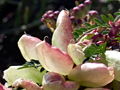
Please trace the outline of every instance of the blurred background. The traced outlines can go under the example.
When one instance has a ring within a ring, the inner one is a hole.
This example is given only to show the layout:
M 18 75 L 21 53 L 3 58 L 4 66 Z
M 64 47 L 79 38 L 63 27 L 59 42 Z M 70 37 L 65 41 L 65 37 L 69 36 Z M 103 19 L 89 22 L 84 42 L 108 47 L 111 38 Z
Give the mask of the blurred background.
M 20 52 L 18 48 L 17 43 L 22 34 L 26 33 L 39 38 L 42 40 L 44 39 L 44 36 L 48 36 L 49 38 L 49 44 L 51 41 L 52 32 L 41 22 L 41 18 L 44 13 L 49 10 L 53 10 L 54 11 L 58 10 L 60 11 L 63 9 L 73 9 L 71 8 L 75 7 L 75 0 L 0 0 L 0 82 L 4 84 L 5 81 L 2 79 L 3 71 L 4 70 L 8 68 L 9 66 L 14 65 L 21 65 L 25 63 L 25 61 Z M 92 3 L 91 10 L 97 10 L 99 14 L 103 14 L 108 15 L 106 14 L 113 13 L 119 10 L 120 4 L 118 1 L 114 1 L 114 0 L 108 3 L 105 3 L 105 0 L 92 0 Z M 83 0 L 77 0 L 80 2 L 78 3 L 82 3 L 85 1 Z

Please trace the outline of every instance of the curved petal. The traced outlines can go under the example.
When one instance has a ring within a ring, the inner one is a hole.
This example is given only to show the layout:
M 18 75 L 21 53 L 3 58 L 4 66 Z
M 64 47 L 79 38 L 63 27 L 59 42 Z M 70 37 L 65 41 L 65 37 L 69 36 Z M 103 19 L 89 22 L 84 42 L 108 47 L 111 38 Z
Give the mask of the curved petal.
M 79 84 L 75 82 L 71 81 L 65 81 L 64 77 L 61 75 L 57 73 L 51 72 L 49 72 L 45 74 L 43 78 L 43 83 L 42 81 L 43 89 L 46 90 L 78 90 L 79 86 Z
M 116 51 L 106 51 L 105 53 L 106 59 L 108 62 L 108 66 L 113 66 L 115 70 L 115 79 L 118 81 L 120 81 L 120 52 Z
M 36 49 L 37 47 L 37 52 L 38 58 L 40 62 L 45 69 L 49 71 L 51 71 L 65 75 L 69 74 L 69 73 L 73 67 L 73 63 L 74 65 L 73 61 L 69 55 L 65 52 L 63 52 L 56 47 L 54 47 L 48 44 L 48 43 L 44 41 L 41 43 L 37 44 L 37 45 Z
M 43 75 L 47 72 L 44 72 L 40 73 L 40 71 L 32 67 L 30 68 L 17 69 L 21 67 L 22 66 L 10 66 L 9 68 L 4 71 L 4 76 L 3 77 L 7 82 L 9 85 L 12 85 L 14 81 L 20 78 L 23 78 L 27 80 L 32 80 L 37 83 L 39 84 L 43 83 L 42 82 Z
M 72 30 L 73 32 L 72 27 L 71 21 L 67 12 L 68 11 L 62 10 L 59 15 L 57 21 L 57 27 L 54 32 L 52 38 L 52 45 L 57 47 L 61 50 L 67 52 L 67 47 L 71 40 L 73 39 L 74 41 L 74 38 L 72 34 Z
M 83 52 L 82 47 L 76 44 L 69 44 L 68 47 L 68 53 L 71 57 L 76 65 L 82 64 L 84 60 L 86 57 L 85 57 Z
M 26 61 L 30 61 L 31 59 L 38 60 L 37 56 L 36 55 L 36 51 L 35 47 L 36 49 L 36 44 L 40 43 L 41 41 L 41 40 L 35 37 L 33 37 L 25 34 L 23 35 L 22 35 L 18 42 L 18 46 L 20 50 L 22 55 L 25 59 Z
M 13 90 L 11 89 L 6 87 L 0 83 L 0 90 Z
M 99 87 L 104 86 L 113 81 L 114 79 L 114 68 L 112 67 L 108 67 L 101 63 L 84 63 L 86 64 L 81 64 L 77 66 L 73 69 L 71 71 L 68 76 L 69 79 L 72 80 L 73 80 L 80 83 L 80 85 L 90 87 Z
M 42 90 L 44 89 L 31 80 L 26 80 L 22 78 L 20 78 L 18 79 L 13 83 L 12 87 L 16 87 L 14 88 L 20 87 L 24 88 L 26 90 Z

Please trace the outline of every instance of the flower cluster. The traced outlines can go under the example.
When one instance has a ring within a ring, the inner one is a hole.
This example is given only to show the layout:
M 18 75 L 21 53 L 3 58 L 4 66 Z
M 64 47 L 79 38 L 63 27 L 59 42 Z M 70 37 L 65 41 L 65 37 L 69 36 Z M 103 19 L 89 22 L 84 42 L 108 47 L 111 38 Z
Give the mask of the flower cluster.
M 73 30 L 74 32 L 73 27 L 74 24 L 74 29 L 76 25 L 85 27 L 82 23 L 85 22 L 86 14 L 88 13 L 90 17 L 89 21 L 91 25 L 94 24 L 93 19 L 98 13 L 96 10 L 89 11 L 91 3 L 91 0 L 87 0 L 83 3 L 85 4 L 80 4 L 72 9 L 72 14 L 71 12 L 72 17 L 69 16 L 69 12 L 65 10 L 63 10 L 60 12 L 56 11 L 56 12 L 51 11 L 47 12 L 43 15 L 42 20 L 53 32 L 52 41 L 52 45 L 51 45 L 45 41 L 46 37 L 43 41 L 38 38 L 31 36 L 26 34 L 22 35 L 18 42 L 18 46 L 20 50 L 22 55 L 27 62 L 30 62 L 31 60 L 35 60 L 40 62 L 41 66 L 36 68 L 32 67 L 25 68 L 19 69 L 23 66 L 11 66 L 6 71 L 5 69 L 3 78 L 7 81 L 8 84 L 15 88 L 20 87 L 24 88 L 27 90 L 108 90 L 103 86 L 105 86 L 109 84 L 114 80 L 116 81 L 120 81 L 120 52 L 113 49 L 111 50 L 107 49 L 108 46 L 106 46 L 105 42 L 103 42 L 104 35 L 100 36 L 99 30 L 94 29 L 86 34 L 81 38 L 79 38 L 79 40 L 74 41 Z M 115 24 L 114 24 L 110 21 L 111 28 L 107 38 L 111 38 L 109 40 L 113 39 L 116 33 L 118 33 L 119 27 L 119 21 Z M 41 68 L 42 68 L 46 69 L 44 71 L 40 72 Z M 82 22 L 78 24 L 79 20 L 83 21 Z M 76 23 L 77 24 L 73 23 L 74 19 L 73 21 L 74 18 Z M 109 86 L 108 89 L 112 89 Z M 4 90 L 8 90 L 6 89 L 1 89 Z M 111 43 L 106 44 L 108 45 Z M 43 86 L 38 86 L 41 85 Z

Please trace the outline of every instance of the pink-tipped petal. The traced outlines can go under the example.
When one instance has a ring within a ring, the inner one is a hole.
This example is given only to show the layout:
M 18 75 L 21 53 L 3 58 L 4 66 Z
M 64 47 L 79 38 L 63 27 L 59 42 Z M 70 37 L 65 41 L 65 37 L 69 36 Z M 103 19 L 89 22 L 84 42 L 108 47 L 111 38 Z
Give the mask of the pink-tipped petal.
M 65 81 L 64 77 L 61 75 L 57 73 L 53 72 L 49 72 L 45 74 L 43 78 L 43 83 L 42 81 L 43 89 L 46 90 L 78 90 L 79 86 L 80 85 L 76 82 L 70 81 Z
M 67 89 L 64 90 L 78 90 L 80 86 L 79 83 L 71 81 L 67 81 L 64 83 L 64 87 Z
M 41 41 L 41 40 L 35 37 L 33 37 L 25 34 L 23 35 L 22 36 L 19 40 L 18 42 L 18 46 L 20 50 L 22 55 L 25 59 L 26 61 L 30 61 L 31 59 L 38 60 L 36 53 L 36 44 L 40 43 Z
M 11 89 L 6 87 L 0 83 L 0 90 L 13 90 Z
M 39 86 L 34 82 L 29 80 L 26 80 L 22 78 L 19 79 L 18 79 L 13 83 L 12 87 L 16 87 L 14 88 L 20 87 L 24 88 L 26 90 L 43 90 L 43 88 Z
M 62 52 L 61 50 L 56 47 L 54 47 L 48 44 L 47 42 L 43 41 L 43 42 L 38 44 L 36 48 L 37 48 L 37 52 L 38 58 L 40 62 L 45 69 L 49 71 L 51 71 L 65 75 L 69 74 L 69 73 L 73 67 L 73 63 L 74 64 L 72 59 L 71 58 L 66 52 Z
M 114 79 L 114 68 L 112 67 L 108 67 L 101 63 L 84 63 L 86 64 L 81 64 L 77 66 L 73 69 L 71 71 L 68 76 L 69 79 L 72 80 L 73 80 L 80 83 L 80 85 L 90 87 L 99 87 L 104 86 L 113 81 Z
M 54 32 L 52 38 L 52 45 L 58 47 L 60 50 L 68 52 L 67 51 L 67 47 L 71 40 L 74 39 L 73 35 L 72 34 L 72 30 L 73 32 L 72 27 L 71 20 L 70 19 L 67 11 L 63 10 L 62 10 L 59 15 L 57 21 L 57 26 L 56 24 L 57 27 Z

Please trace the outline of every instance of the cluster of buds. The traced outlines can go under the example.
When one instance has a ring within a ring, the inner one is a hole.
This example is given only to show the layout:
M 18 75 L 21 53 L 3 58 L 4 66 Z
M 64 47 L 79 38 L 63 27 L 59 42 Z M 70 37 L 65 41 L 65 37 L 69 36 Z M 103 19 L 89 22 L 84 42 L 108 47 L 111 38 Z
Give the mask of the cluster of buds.
M 45 24 L 50 28 L 52 32 L 55 30 L 56 26 L 56 20 L 59 14 L 59 11 L 54 11 L 53 13 L 53 10 L 50 10 L 46 12 L 42 17 L 41 21 Z
M 75 6 L 77 7 L 73 7 L 72 11 L 70 13 L 70 18 L 72 22 L 72 26 L 73 30 L 77 27 L 78 28 L 82 26 L 84 24 L 82 23 L 89 22 L 91 23 L 89 24 L 93 24 L 93 20 L 98 14 L 99 13 L 95 10 L 90 10 L 91 5 L 92 1 L 90 0 L 85 0 L 83 5 L 83 3 L 79 3 L 81 4 L 78 3 L 79 4 Z M 56 27 L 56 20 L 59 14 L 59 11 L 52 12 L 54 11 L 52 10 L 50 10 L 46 12 L 42 17 L 41 21 L 46 24 L 49 29 L 50 29 L 53 33 Z
M 91 4 L 92 2 L 89 0 L 85 0 L 83 5 L 83 3 L 78 4 L 77 6 L 72 9 L 71 13 L 71 17 L 70 17 L 73 22 L 74 27 L 76 23 L 78 27 L 78 28 L 82 26 L 84 25 L 82 24 L 89 21 L 91 25 L 92 23 L 93 25 L 93 18 L 95 18 L 98 14 L 99 13 L 95 10 L 90 10 Z

